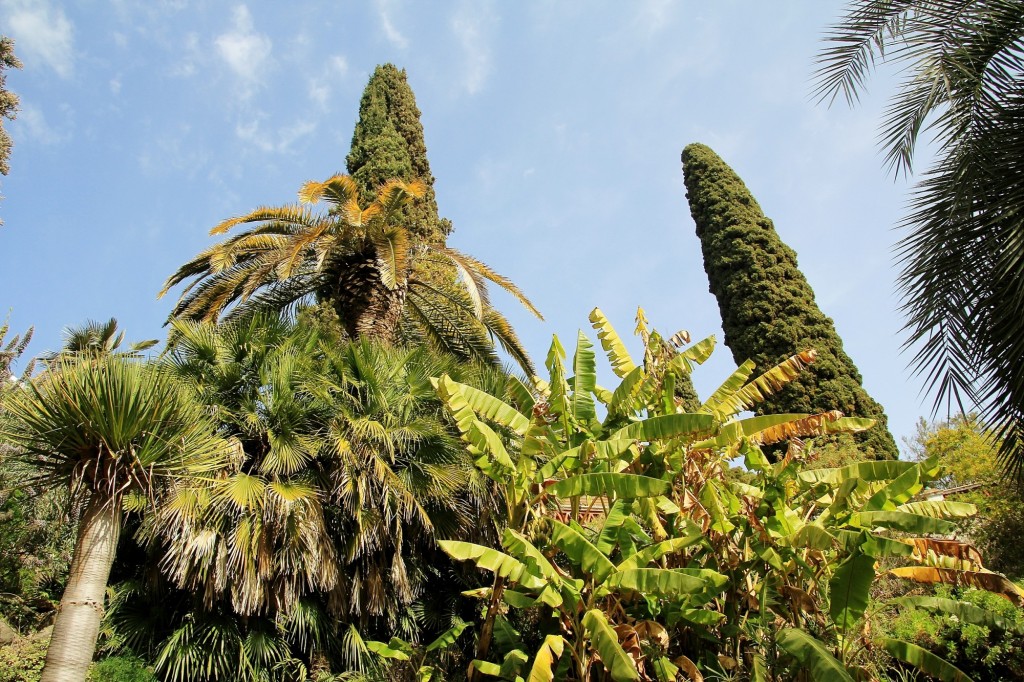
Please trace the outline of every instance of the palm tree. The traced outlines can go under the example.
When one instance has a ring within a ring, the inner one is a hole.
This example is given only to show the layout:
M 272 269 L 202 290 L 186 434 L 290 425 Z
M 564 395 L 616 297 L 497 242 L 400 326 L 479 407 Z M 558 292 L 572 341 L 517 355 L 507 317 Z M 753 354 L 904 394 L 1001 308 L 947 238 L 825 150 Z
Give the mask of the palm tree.
M 908 232 L 897 245 L 897 254 L 905 265 L 899 281 L 907 317 L 907 347 L 914 349 L 913 365 L 937 395 L 935 405 L 967 411 L 976 403 L 1002 443 L 1001 454 L 1011 474 L 1024 473 L 1024 203 L 1024 177 L 1019 164 L 1024 152 L 1024 0 L 861 0 L 851 3 L 844 18 L 831 30 L 818 73 L 818 95 L 830 101 L 841 95 L 854 104 L 877 58 L 907 65 L 906 75 L 889 107 L 881 134 L 889 163 L 896 172 L 910 172 L 921 133 L 931 131 L 938 155 L 915 189 L 904 225 Z
M 38 468 L 40 483 L 67 487 L 81 510 L 77 542 L 42 675 L 43 682 L 83 682 L 94 651 L 104 605 L 106 585 L 120 533 L 122 505 L 126 495 L 133 492 L 154 501 L 163 482 L 214 471 L 221 467 L 226 443 L 216 435 L 202 410 L 170 375 L 153 366 L 106 355 L 88 363 L 58 361 L 50 370 L 5 404 L 4 438 L 21 449 L 23 458 Z
M 248 637 L 272 637 L 275 660 L 301 661 L 308 669 L 331 662 L 352 665 L 351 651 L 342 646 L 349 625 L 387 638 L 397 630 L 410 639 L 427 624 L 410 621 L 410 608 L 450 562 L 436 547 L 435 538 L 478 537 L 482 519 L 494 516 L 492 490 L 477 474 L 430 382 L 431 377 L 453 372 L 471 384 L 501 393 L 507 380 L 503 372 L 432 352 L 429 348 L 382 344 L 365 338 L 339 344 L 329 341 L 334 334 L 310 324 L 293 324 L 276 315 L 258 314 L 221 323 L 174 320 L 166 359 L 176 377 L 189 384 L 219 424 L 219 432 L 236 445 L 231 462 L 206 485 L 181 488 L 166 498 L 142 534 L 151 546 L 159 546 L 159 565 L 177 588 L 198 595 L 198 603 L 177 620 L 160 651 L 160 670 L 169 679 L 190 679 L 188 671 L 205 666 L 222 671 L 210 679 L 250 679 L 269 666 L 252 662 L 253 671 L 240 671 L 221 655 L 213 656 L 199 640 L 212 637 L 239 651 Z M 137 614 L 145 594 L 135 594 L 123 613 Z M 223 617 L 232 613 L 242 616 L 244 624 Z
M 540 314 L 515 284 L 476 259 L 441 244 L 416 243 L 399 220 L 402 208 L 423 193 L 423 183 L 392 180 L 382 185 L 374 202 L 364 209 L 357 204 L 358 188 L 349 176 L 336 175 L 323 182 L 307 182 L 299 192 L 300 205 L 258 209 L 246 215 L 224 221 L 212 229 L 210 234 L 223 234 L 241 223 L 255 226 L 198 254 L 169 278 L 159 295 L 193 277 L 171 314 L 175 318 L 216 321 L 227 311 L 228 319 L 241 317 L 255 310 L 280 310 L 303 302 L 324 301 L 334 307 L 350 339 L 366 336 L 386 343 L 426 341 L 459 357 L 495 361 L 493 338 L 528 372 L 533 371 L 528 356 L 507 320 L 490 305 L 486 282 L 496 283 L 541 319 Z M 312 206 L 322 200 L 329 204 L 326 213 L 315 212 Z M 445 268 L 458 274 L 445 278 Z
M 119 350 L 124 341 L 124 330 L 119 331 L 117 319 L 112 317 L 106 322 L 88 320 L 81 326 L 64 329 L 64 344 L 61 350 L 43 357 L 47 363 L 58 359 L 119 354 L 131 357 L 140 357 L 140 353 L 158 344 L 157 340 L 147 340 L 130 344 L 127 351 Z

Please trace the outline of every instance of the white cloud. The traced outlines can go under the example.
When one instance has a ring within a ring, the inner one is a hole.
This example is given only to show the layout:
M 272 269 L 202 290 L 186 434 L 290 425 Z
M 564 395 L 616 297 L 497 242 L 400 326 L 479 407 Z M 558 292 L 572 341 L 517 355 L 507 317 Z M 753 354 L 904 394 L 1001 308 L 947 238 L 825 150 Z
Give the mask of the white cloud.
M 251 15 L 246 5 L 239 5 L 234 9 L 233 26 L 229 31 L 218 36 L 214 42 L 219 55 L 235 75 L 239 78 L 244 93 L 247 97 L 261 83 L 263 75 L 269 67 L 272 42 L 268 36 L 255 32 Z
M 332 83 L 347 76 L 349 68 L 346 58 L 341 55 L 333 55 L 327 61 L 319 76 L 311 77 L 308 81 L 308 92 L 310 99 L 316 103 L 321 109 L 326 109 L 332 90 Z
M 197 63 L 201 60 L 203 52 L 200 46 L 199 38 L 196 33 L 187 33 L 184 38 L 177 56 L 177 60 L 169 71 L 172 76 L 189 77 L 195 74 L 197 70 Z
M 462 81 L 463 86 L 469 94 L 475 94 L 481 90 L 491 72 L 491 53 L 487 34 L 497 21 L 491 2 L 463 2 L 453 17 L 451 24 L 454 33 L 465 53 L 465 70 Z
M 74 64 L 73 47 L 73 27 L 61 7 L 52 8 L 44 1 L 21 0 L 16 2 L 6 3 L 5 31 L 15 39 L 17 52 L 26 65 L 30 66 L 37 61 L 47 64 L 60 76 L 66 78 L 71 76 Z
M 262 124 L 264 116 L 258 116 L 248 121 L 236 124 L 235 132 L 240 139 L 253 145 L 258 149 L 267 153 L 289 153 L 294 142 L 315 132 L 317 125 L 313 120 L 301 119 L 290 125 L 281 128 L 275 131 L 265 129 Z
M 116 95 L 120 93 L 122 84 L 119 78 L 114 78 L 109 81 L 109 86 L 112 94 Z
M 382 28 L 387 39 L 396 47 L 400 49 L 405 49 L 409 43 L 404 36 L 395 26 L 391 17 L 391 12 L 394 2 L 391 0 L 375 0 L 375 4 L 377 8 Z
M 65 141 L 70 138 L 70 134 L 57 129 L 48 122 L 43 112 L 32 104 L 22 99 L 18 116 L 14 125 L 29 138 L 44 145 L 54 145 Z
M 639 6 L 636 20 L 644 32 L 652 36 L 667 27 L 671 20 L 675 5 L 673 0 L 644 0 Z

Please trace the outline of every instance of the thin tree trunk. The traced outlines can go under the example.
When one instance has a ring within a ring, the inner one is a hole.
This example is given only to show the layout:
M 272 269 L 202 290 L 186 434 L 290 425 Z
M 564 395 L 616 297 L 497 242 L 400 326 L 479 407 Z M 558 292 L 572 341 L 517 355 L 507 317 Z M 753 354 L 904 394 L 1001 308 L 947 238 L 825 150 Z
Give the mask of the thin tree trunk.
M 120 504 L 94 492 L 79 524 L 78 537 L 70 569 L 68 583 L 59 607 L 40 682 L 84 682 L 94 653 L 103 612 L 105 592 L 120 533 Z

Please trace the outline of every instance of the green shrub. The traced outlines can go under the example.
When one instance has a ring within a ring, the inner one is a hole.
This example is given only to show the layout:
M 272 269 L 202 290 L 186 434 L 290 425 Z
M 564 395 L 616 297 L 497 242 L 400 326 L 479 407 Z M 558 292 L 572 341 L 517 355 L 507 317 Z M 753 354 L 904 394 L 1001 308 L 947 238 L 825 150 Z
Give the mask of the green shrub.
M 914 643 L 946 659 L 975 680 L 1015 680 L 1024 678 L 1024 611 L 999 595 L 973 589 L 957 590 L 949 586 L 938 586 L 934 592 L 937 597 L 956 599 L 979 606 L 1000 617 L 1007 623 L 1007 631 L 1001 631 L 959 621 L 956 616 L 932 614 L 920 609 L 904 609 L 890 622 L 892 636 Z
M 10 644 L 0 647 L 0 682 L 38 682 L 44 663 L 49 639 L 44 637 L 37 638 L 19 638 Z
M 140 659 L 128 656 L 113 656 L 97 662 L 92 665 L 87 679 L 91 682 L 156 682 L 156 678 L 152 670 Z

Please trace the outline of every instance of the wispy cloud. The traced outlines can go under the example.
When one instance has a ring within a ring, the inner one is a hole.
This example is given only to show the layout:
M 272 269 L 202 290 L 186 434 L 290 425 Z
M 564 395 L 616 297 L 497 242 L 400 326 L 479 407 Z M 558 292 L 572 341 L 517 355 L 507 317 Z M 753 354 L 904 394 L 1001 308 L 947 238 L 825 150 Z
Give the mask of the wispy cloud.
M 404 49 L 408 46 L 408 42 L 404 35 L 396 28 L 392 19 L 392 13 L 395 3 L 393 0 L 374 0 L 378 13 L 382 29 L 388 41 L 397 48 Z
M 4 3 L 6 31 L 15 39 L 17 52 L 29 68 L 37 61 L 44 63 L 50 67 L 60 76 L 66 78 L 71 76 L 74 65 L 73 42 L 74 27 L 60 7 L 52 8 L 45 2 L 33 2 L 29 0 L 20 0 Z
M 218 54 L 239 80 L 244 96 L 249 96 L 260 84 L 271 62 L 272 42 L 268 35 L 255 32 L 251 13 L 246 5 L 239 5 L 234 10 L 232 28 L 215 39 L 214 43 Z
M 465 69 L 462 81 L 463 86 L 469 94 L 475 94 L 481 90 L 492 70 L 492 58 L 488 38 L 489 33 L 497 21 L 492 2 L 474 2 L 464 1 L 454 15 L 451 24 L 454 33 L 465 54 Z
M 643 33 L 652 36 L 667 28 L 671 22 L 673 13 L 677 5 L 671 0 L 645 0 L 637 5 L 636 22 Z
M 235 129 L 236 135 L 242 140 L 267 153 L 286 153 L 290 151 L 294 143 L 303 138 L 312 134 L 316 131 L 317 125 L 314 121 L 304 118 L 276 130 L 269 130 L 263 127 L 263 116 L 258 116 L 247 121 L 238 123 Z
M 195 74 L 197 70 L 197 65 L 202 59 L 203 51 L 200 45 L 199 37 L 197 33 L 192 32 L 185 35 L 181 41 L 174 60 L 173 65 L 170 70 L 171 76 L 189 77 Z
M 308 82 L 308 91 L 310 99 L 316 103 L 321 109 L 326 109 L 332 90 L 332 85 L 338 80 L 343 78 L 348 74 L 349 66 L 346 58 L 342 55 L 333 55 L 326 62 L 318 76 L 311 77 Z
M 71 136 L 69 132 L 57 128 L 48 121 L 42 110 L 23 98 L 20 107 L 17 119 L 14 124 L 17 129 L 24 132 L 25 137 L 44 145 L 55 145 L 67 141 Z

